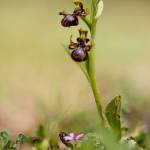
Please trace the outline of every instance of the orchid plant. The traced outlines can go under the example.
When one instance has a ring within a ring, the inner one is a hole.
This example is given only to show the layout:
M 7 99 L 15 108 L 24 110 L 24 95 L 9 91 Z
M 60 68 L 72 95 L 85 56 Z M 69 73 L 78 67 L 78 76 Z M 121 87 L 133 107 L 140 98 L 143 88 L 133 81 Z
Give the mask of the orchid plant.
M 94 63 L 95 65 L 95 58 L 94 58 L 96 47 L 95 49 L 96 41 L 96 35 L 97 23 L 101 16 L 103 9 L 104 5 L 102 0 L 91 0 L 91 6 L 90 11 L 87 10 L 81 0 L 74 0 L 75 8 L 71 13 L 67 13 L 64 11 L 60 12 L 60 15 L 64 15 L 61 21 L 61 25 L 66 28 L 69 27 L 78 26 L 79 24 L 79 19 L 80 19 L 86 24 L 87 28 L 85 29 L 80 28 L 79 31 L 79 37 L 77 37 L 75 43 L 72 39 L 72 35 L 71 37 L 68 46 L 64 45 L 64 48 L 68 53 L 71 56 L 72 60 L 76 62 L 79 66 L 86 77 L 92 90 L 94 97 L 99 117 L 101 123 L 100 127 L 101 131 L 100 135 L 103 142 L 106 147 L 112 144 L 111 141 L 108 145 L 107 139 L 106 141 L 105 135 L 112 135 L 109 137 L 111 137 L 119 144 L 116 144 L 116 149 L 120 149 L 120 144 L 123 137 L 122 133 L 122 129 L 120 116 L 121 110 L 121 96 L 117 96 L 107 105 L 105 109 L 103 107 L 102 95 L 97 85 L 96 77 Z M 76 141 L 76 137 L 79 137 L 73 134 L 69 134 L 63 133 L 60 137 L 61 141 L 66 145 L 70 146 L 70 141 Z M 128 149 L 128 146 L 124 145 L 121 149 Z M 128 137 L 127 139 L 123 141 L 130 141 Z M 138 145 L 134 139 L 135 145 Z M 90 32 L 88 36 L 88 31 Z M 72 148 L 72 143 L 71 146 Z
M 100 119 L 103 124 L 107 123 L 106 122 L 105 117 L 102 106 L 102 98 L 98 88 L 97 85 L 95 73 L 94 62 L 95 44 L 96 44 L 95 40 L 96 32 L 96 28 L 97 22 L 101 15 L 103 8 L 103 2 L 100 0 L 92 0 L 91 7 L 91 14 L 89 18 L 88 15 L 88 11 L 83 7 L 83 3 L 79 0 L 75 0 L 74 2 L 75 6 L 76 6 L 74 11 L 71 13 L 66 13 L 63 11 L 59 14 L 64 16 L 62 20 L 61 21 L 61 25 L 64 27 L 70 27 L 79 25 L 79 18 L 80 18 L 84 21 L 87 26 L 87 29 L 79 29 L 79 37 L 77 37 L 76 42 L 73 42 L 71 38 L 68 46 L 64 46 L 64 47 L 68 52 L 71 56 L 74 61 L 77 62 L 83 72 L 88 80 L 92 89 L 94 95 L 97 108 Z M 88 38 L 88 29 L 90 32 L 90 38 Z
M 80 18 L 86 25 L 86 29 L 79 28 L 79 35 L 74 42 L 71 35 L 68 45 L 63 45 L 64 48 L 75 63 L 80 67 L 88 82 L 91 87 L 93 93 L 96 106 L 100 121 L 99 130 L 97 130 L 97 133 L 79 133 L 81 134 L 61 132 L 57 134 L 54 126 L 53 125 L 50 133 L 49 125 L 45 124 L 44 125 L 40 125 L 35 135 L 32 137 L 21 134 L 18 136 L 17 140 L 11 140 L 10 135 L 5 131 L 0 133 L 0 150 L 21 150 L 23 143 L 27 143 L 33 146 L 33 150 L 82 150 L 141 150 L 146 149 L 147 144 L 149 146 L 147 149 L 150 149 L 149 143 L 148 139 L 150 138 L 148 134 L 142 134 L 138 136 L 134 137 L 133 135 L 126 133 L 124 137 L 122 123 L 120 116 L 121 112 L 121 96 L 117 96 L 111 100 L 104 110 L 102 96 L 97 84 L 94 63 L 95 65 L 95 59 L 94 57 L 96 49 L 96 33 L 97 23 L 101 16 L 103 9 L 103 0 L 91 0 L 91 7 L 88 11 L 81 0 L 74 0 L 75 7 L 73 11 L 70 13 L 63 11 L 58 14 L 64 17 L 61 20 L 61 25 L 66 28 L 69 27 L 79 26 Z

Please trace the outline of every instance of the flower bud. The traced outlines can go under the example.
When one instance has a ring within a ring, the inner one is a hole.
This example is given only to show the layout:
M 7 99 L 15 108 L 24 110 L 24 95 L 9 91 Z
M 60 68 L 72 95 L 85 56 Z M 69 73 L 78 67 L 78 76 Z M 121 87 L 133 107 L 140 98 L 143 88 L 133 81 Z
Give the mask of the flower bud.
M 97 13 L 95 19 L 98 20 L 101 15 L 103 11 L 104 5 L 102 0 L 100 0 L 97 6 Z

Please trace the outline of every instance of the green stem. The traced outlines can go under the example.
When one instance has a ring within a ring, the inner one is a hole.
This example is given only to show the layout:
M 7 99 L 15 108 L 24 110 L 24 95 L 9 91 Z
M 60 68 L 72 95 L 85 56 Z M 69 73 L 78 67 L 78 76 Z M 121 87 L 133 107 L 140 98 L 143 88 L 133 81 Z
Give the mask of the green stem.
M 96 5 L 95 0 L 92 0 L 91 13 L 91 26 L 90 30 L 92 43 L 92 48 L 89 56 L 88 63 L 88 72 L 90 80 L 90 83 L 94 96 L 97 108 L 100 119 L 102 122 L 102 124 L 105 124 L 105 118 L 102 107 L 102 98 L 98 88 L 96 79 L 94 63 L 95 46 L 95 40 L 96 32 L 96 28 L 97 20 L 95 19 L 96 13 Z

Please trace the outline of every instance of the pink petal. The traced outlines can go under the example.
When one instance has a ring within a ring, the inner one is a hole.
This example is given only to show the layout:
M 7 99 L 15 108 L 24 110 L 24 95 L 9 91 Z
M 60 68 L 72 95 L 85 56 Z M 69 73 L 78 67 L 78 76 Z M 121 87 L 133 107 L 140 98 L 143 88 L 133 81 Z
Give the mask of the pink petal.
M 74 138 L 68 135 L 69 136 L 65 136 L 64 139 L 66 141 L 70 141 L 74 140 Z
M 81 140 L 84 136 L 84 134 L 80 134 L 78 135 L 77 135 L 75 139 L 77 140 Z
M 75 137 L 75 134 L 74 133 L 70 133 L 69 136 L 73 138 Z

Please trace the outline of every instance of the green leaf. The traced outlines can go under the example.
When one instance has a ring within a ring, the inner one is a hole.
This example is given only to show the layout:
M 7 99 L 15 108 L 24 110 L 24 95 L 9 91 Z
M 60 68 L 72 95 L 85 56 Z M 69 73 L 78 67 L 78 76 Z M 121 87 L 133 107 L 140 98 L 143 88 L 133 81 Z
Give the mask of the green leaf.
M 93 133 L 88 133 L 82 141 L 78 142 L 77 146 L 77 150 L 104 150 L 104 146 L 101 141 L 99 134 Z
M 8 142 L 9 134 L 7 131 L 3 131 L 1 132 L 0 133 L 0 149 L 4 149 L 4 147 L 7 143 Z
M 0 132 L 0 137 L 4 139 L 7 139 L 9 137 L 9 133 L 7 131 L 4 131 Z
M 21 133 L 21 134 L 18 135 L 18 138 L 16 142 L 21 144 L 25 142 L 27 139 L 27 137 L 25 135 Z
M 121 137 L 121 123 L 120 119 L 121 105 L 121 96 L 118 96 L 114 98 L 107 106 L 105 112 L 106 117 L 110 126 L 112 130 L 116 136 L 116 137 L 120 139 Z
M 38 137 L 44 138 L 48 136 L 48 131 L 49 133 L 48 129 L 49 131 L 47 124 L 43 124 L 39 125 L 39 126 L 37 130 L 37 132 L 36 132 Z
M 42 142 L 36 145 L 36 150 L 46 150 L 50 149 L 49 144 L 49 143 L 48 139 L 44 139 Z
M 15 141 L 11 141 L 9 140 L 7 144 L 4 146 L 4 150 L 16 150 L 17 149 L 17 145 Z

